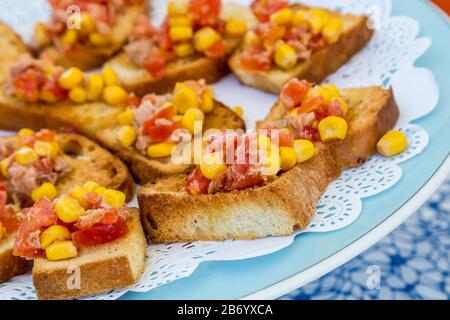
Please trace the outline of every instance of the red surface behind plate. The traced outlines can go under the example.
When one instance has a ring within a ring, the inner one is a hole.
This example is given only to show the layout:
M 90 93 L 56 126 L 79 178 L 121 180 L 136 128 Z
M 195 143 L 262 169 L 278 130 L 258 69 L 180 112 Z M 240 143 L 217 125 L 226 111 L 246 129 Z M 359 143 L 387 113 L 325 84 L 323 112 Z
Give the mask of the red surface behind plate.
M 433 2 L 439 6 L 442 9 L 449 15 L 450 15 L 450 0 L 433 0 Z

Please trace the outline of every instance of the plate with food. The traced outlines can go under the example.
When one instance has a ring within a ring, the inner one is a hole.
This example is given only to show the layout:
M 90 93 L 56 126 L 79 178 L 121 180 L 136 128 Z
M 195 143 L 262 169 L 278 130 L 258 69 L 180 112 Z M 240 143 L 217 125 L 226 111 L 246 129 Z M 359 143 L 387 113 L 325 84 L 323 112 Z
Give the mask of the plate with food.
M 3 52 L 0 62 L 0 203 L 0 299 L 207 299 L 276 298 L 321 276 L 370 247 L 406 219 L 429 197 L 450 170 L 449 96 L 445 89 L 450 63 L 442 59 L 449 33 L 448 20 L 427 2 L 379 0 L 349 1 L 289 1 L 279 0 L 232 1 L 178 0 L 128 1 L 55 0 L 47 1 L 4 2 L 6 10 L 0 11 L 0 41 Z

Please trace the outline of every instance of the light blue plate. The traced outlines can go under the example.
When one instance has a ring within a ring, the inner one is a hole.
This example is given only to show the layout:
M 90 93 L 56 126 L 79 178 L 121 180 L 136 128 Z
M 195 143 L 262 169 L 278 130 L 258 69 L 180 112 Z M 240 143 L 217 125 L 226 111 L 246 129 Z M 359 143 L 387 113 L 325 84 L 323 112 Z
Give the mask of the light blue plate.
M 450 25 L 443 15 L 426 1 L 420 0 L 393 0 L 393 15 L 410 16 L 419 21 L 421 28 L 421 35 L 430 37 L 432 41 L 431 48 L 418 60 L 416 65 L 428 68 L 434 72 L 440 88 L 440 102 L 433 112 L 415 123 L 426 129 L 430 137 L 430 143 L 424 152 L 410 160 L 401 164 L 404 174 L 400 182 L 387 191 L 367 199 L 363 199 L 363 211 L 359 219 L 350 226 L 341 230 L 322 234 L 314 233 L 298 235 L 291 246 L 270 255 L 238 261 L 203 262 L 190 277 L 178 280 L 154 289 L 147 293 L 139 293 L 129 292 L 120 299 L 237 299 L 271 286 L 313 266 L 358 240 L 397 211 L 401 206 L 412 198 L 427 182 L 442 165 L 450 153 L 450 61 L 448 54 L 450 46 Z

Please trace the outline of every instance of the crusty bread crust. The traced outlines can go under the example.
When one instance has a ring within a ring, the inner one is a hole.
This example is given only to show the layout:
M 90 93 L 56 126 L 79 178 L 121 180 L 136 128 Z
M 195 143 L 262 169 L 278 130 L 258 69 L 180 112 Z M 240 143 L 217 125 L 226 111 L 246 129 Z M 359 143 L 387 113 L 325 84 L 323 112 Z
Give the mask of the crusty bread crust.
M 219 59 L 211 59 L 199 54 L 192 57 L 180 59 L 170 63 L 166 66 L 164 75 L 161 79 L 156 79 L 150 75 L 147 71 L 130 60 L 126 53 L 121 53 L 108 61 L 105 65 L 114 69 L 118 74 L 122 84 L 127 90 L 141 96 L 150 92 L 160 94 L 166 93 L 172 91 L 176 83 L 182 81 L 203 79 L 208 83 L 215 83 L 229 73 L 228 60 L 231 54 L 240 44 L 241 40 L 238 38 L 231 38 L 227 37 L 225 40 L 225 45 L 227 53 L 226 57 Z M 256 20 L 249 8 L 231 3 L 223 3 L 221 17 L 226 20 L 230 17 L 235 16 L 243 17 L 247 22 L 249 28 L 256 24 Z
M 336 71 L 347 62 L 369 42 L 373 34 L 373 30 L 368 27 L 368 17 L 364 16 L 356 16 L 348 14 L 340 14 L 332 11 L 328 11 L 333 15 L 342 17 L 344 24 L 344 30 L 342 35 L 336 43 L 327 46 L 315 52 L 310 59 L 299 64 L 291 70 L 287 71 L 274 67 L 268 72 L 248 72 L 241 66 L 239 54 L 242 49 L 237 50 L 232 56 L 229 61 L 229 65 L 233 72 L 242 83 L 272 93 L 279 94 L 284 84 L 292 78 L 304 79 L 314 83 L 320 83 L 329 75 Z M 293 5 L 293 9 L 303 8 L 307 8 L 301 5 Z
M 15 234 L 9 234 L 6 239 L 0 240 L 0 283 L 2 283 L 17 275 L 23 274 L 26 270 L 26 260 L 19 257 L 13 256 L 14 238 Z
M 115 125 L 99 131 L 96 138 L 107 148 L 113 152 L 121 159 L 125 162 L 130 169 L 137 182 L 141 184 L 152 182 L 160 178 L 180 173 L 187 172 L 192 169 L 193 165 L 174 164 L 170 157 L 159 159 L 152 159 L 135 150 L 122 147 L 115 138 L 119 126 Z M 214 128 L 217 129 L 241 129 L 245 130 L 245 123 L 243 119 L 221 103 L 216 101 L 213 109 L 210 113 L 206 114 L 204 128 L 206 130 Z
M 138 4 L 129 6 L 121 13 L 117 17 L 117 22 L 113 27 L 111 31 L 111 44 L 107 46 L 103 47 L 82 46 L 77 50 L 64 53 L 60 51 L 54 46 L 44 48 L 41 53 L 51 57 L 55 60 L 56 64 L 68 67 L 77 67 L 83 70 L 87 70 L 101 66 L 104 62 L 122 48 L 122 47 L 127 41 L 129 35 L 134 27 L 137 17 L 146 11 L 148 1 L 144 0 Z
M 64 194 L 69 192 L 74 186 L 81 185 L 88 181 L 94 181 L 107 188 L 119 190 L 125 193 L 129 202 L 133 198 L 135 190 L 135 185 L 131 176 L 126 166 L 118 159 L 109 152 L 94 142 L 83 136 L 71 133 L 57 133 L 56 138 L 61 148 L 65 152 L 64 158 L 70 165 L 72 169 L 64 176 L 59 179 L 55 186 L 59 194 Z M 8 140 L 14 143 L 17 141 L 15 137 L 3 137 L 0 141 Z
M 302 229 L 309 223 L 314 213 L 318 201 L 330 183 L 340 176 L 342 169 L 358 165 L 375 151 L 375 144 L 381 136 L 393 127 L 398 117 L 398 109 L 391 92 L 378 87 L 371 88 L 342 90 L 342 95 L 349 104 L 349 112 L 348 116 L 349 130 L 346 140 L 339 143 L 316 143 L 316 153 L 312 159 L 304 163 L 299 164 L 273 181 L 262 187 L 231 192 L 192 196 L 182 192 L 186 180 L 187 174 L 170 177 L 145 186 L 138 192 L 138 199 L 141 210 L 141 216 L 145 229 L 154 242 L 169 242 L 205 240 L 252 239 L 260 237 L 290 235 L 296 229 Z M 277 103 L 263 122 L 258 123 L 259 128 L 267 123 L 281 119 L 285 112 L 284 107 Z
M 139 218 L 139 210 L 131 209 L 132 213 L 128 220 L 129 232 L 124 237 L 112 242 L 90 248 L 81 248 L 77 257 L 72 259 L 59 261 L 49 261 L 44 258 L 34 259 L 33 276 L 33 283 L 39 299 L 66 299 L 104 292 L 125 287 L 134 284 L 144 269 L 145 255 L 147 243 Z M 70 289 L 71 280 L 74 276 L 74 269 L 78 269 L 80 278 L 80 288 Z

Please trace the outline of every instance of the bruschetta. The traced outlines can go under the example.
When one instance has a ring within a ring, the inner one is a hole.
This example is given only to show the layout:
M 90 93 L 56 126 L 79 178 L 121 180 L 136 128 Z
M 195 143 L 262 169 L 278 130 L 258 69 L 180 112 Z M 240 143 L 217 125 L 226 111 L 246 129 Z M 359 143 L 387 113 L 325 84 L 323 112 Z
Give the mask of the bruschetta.
M 305 228 L 312 219 L 318 201 L 330 183 L 339 177 L 343 169 L 362 164 L 376 149 L 377 141 L 395 125 L 399 112 L 391 91 L 379 87 L 339 90 L 334 85 L 314 86 L 306 81 L 292 80 L 285 85 L 279 100 L 265 120 L 259 123 L 257 132 L 240 136 L 235 133 L 218 133 L 206 138 L 203 150 L 203 161 L 190 173 L 161 179 L 154 183 L 145 185 L 138 193 L 144 227 L 154 242 L 179 242 L 203 240 L 252 239 L 261 237 L 291 235 L 295 230 Z
M 286 0 L 255 0 L 252 4 L 252 9 L 259 22 L 257 26 L 248 32 L 242 45 L 232 56 L 229 62 L 230 68 L 242 83 L 272 93 L 279 94 L 284 84 L 292 78 L 304 79 L 316 83 L 320 83 L 329 75 L 333 73 L 348 61 L 369 42 L 373 34 L 373 30 L 369 28 L 368 17 L 341 13 L 323 9 L 307 7 L 299 4 L 294 4 L 290 6 Z
M 115 0 L 111 1 L 101 0 L 49 0 L 51 8 L 51 17 L 47 23 L 39 23 L 35 25 L 33 45 L 41 55 L 50 58 L 60 65 L 67 67 L 76 67 L 85 70 L 101 66 L 104 62 L 122 48 L 126 42 L 129 34 L 139 15 L 143 14 L 147 7 L 147 0 Z
M 23 218 L 18 228 L 13 250 L 15 256 L 34 260 L 32 275 L 38 299 L 65 299 L 99 293 L 121 288 L 134 284 L 144 269 L 146 239 L 139 218 L 138 210 L 129 208 L 125 204 L 126 194 L 113 189 L 108 189 L 93 182 L 88 182 L 83 186 L 72 185 L 72 189 L 66 194 L 61 195 L 52 201 L 44 195 L 36 200 L 32 207 L 22 211 Z
M 136 180 L 140 183 L 152 182 L 161 177 L 188 171 L 192 167 L 191 158 L 183 162 L 174 161 L 172 156 L 177 150 L 176 145 L 179 141 L 179 137 L 183 137 L 184 142 L 209 129 L 240 129 L 245 130 L 245 124 L 242 118 L 219 102 L 214 99 L 214 90 L 202 80 L 198 81 L 190 80 L 183 82 L 179 82 L 173 92 L 163 95 L 148 94 L 141 99 L 135 98 L 129 108 L 117 117 L 116 121 L 109 127 L 98 132 L 97 139 L 105 146 L 111 150 L 128 165 Z
M 144 16 L 140 17 L 130 36 L 130 40 L 124 51 L 105 64 L 116 71 L 126 89 L 142 96 L 147 93 L 165 93 L 171 91 L 178 81 L 205 79 L 209 83 L 216 82 L 229 72 L 227 61 L 232 52 L 238 47 L 247 29 L 252 27 L 256 21 L 249 8 L 230 3 L 221 3 L 221 0 L 170 0 L 168 6 L 168 14 L 161 26 L 156 28 L 152 26 L 150 20 Z
M 35 133 L 29 129 L 23 129 L 15 136 L 0 139 L 0 245 L 0 282 L 24 270 L 24 263 L 16 257 L 12 256 L 12 247 L 17 224 L 23 217 L 20 213 L 20 208 L 26 208 L 32 205 L 33 201 L 43 196 L 51 199 L 72 189 L 74 185 L 94 180 L 97 184 L 91 183 L 91 188 L 96 188 L 98 183 L 107 187 L 121 190 L 130 201 L 134 193 L 134 184 L 128 170 L 122 162 L 88 139 L 76 134 L 69 134 L 57 133 L 45 129 Z

